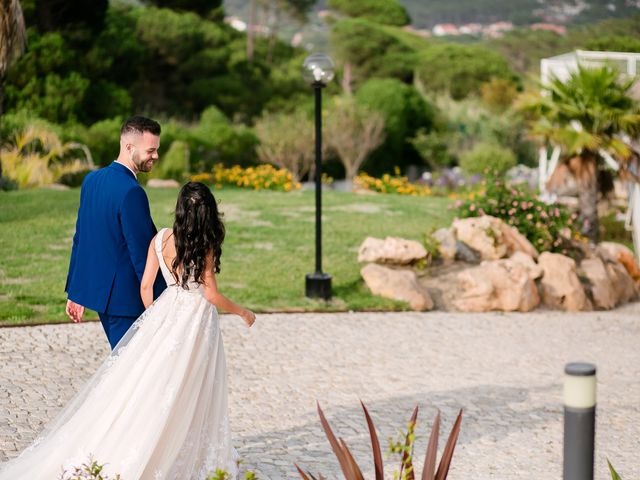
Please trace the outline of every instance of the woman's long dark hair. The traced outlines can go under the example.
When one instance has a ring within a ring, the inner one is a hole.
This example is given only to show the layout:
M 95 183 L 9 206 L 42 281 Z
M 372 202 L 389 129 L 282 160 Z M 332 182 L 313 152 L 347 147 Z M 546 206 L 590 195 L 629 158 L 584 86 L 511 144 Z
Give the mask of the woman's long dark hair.
M 220 270 L 221 247 L 225 236 L 225 229 L 220 217 L 216 201 L 209 188 L 200 182 L 189 182 L 183 186 L 178 196 L 175 213 L 175 221 L 173 227 L 176 255 L 172 263 L 172 267 L 177 283 L 186 289 L 191 276 L 197 283 L 203 283 L 207 256 L 213 252 L 214 272 L 219 274 Z

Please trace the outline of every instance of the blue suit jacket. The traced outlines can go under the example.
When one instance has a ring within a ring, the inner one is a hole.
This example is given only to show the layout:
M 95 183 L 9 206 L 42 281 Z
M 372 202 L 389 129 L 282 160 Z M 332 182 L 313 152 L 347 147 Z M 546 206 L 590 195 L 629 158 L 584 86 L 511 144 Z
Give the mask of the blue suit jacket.
M 157 231 L 151 219 L 148 198 L 132 172 L 122 164 L 115 162 L 108 166 L 88 174 L 82 185 L 78 215 L 65 291 L 71 300 L 90 309 L 111 315 L 137 317 L 145 310 L 140 295 L 140 285 L 145 266 L 149 244 Z M 166 287 L 162 275 L 157 275 L 153 293 L 157 297 Z

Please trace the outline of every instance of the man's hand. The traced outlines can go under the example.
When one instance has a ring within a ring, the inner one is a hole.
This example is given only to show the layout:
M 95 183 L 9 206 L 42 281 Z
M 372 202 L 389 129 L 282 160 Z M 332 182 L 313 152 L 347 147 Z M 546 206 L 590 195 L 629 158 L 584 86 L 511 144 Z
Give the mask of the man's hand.
M 74 302 L 68 299 L 66 307 L 66 313 L 71 320 L 75 323 L 79 323 L 82 321 L 85 309 L 85 307 Z
M 248 327 L 250 327 L 254 324 L 256 317 L 254 313 L 252 311 L 244 309 L 240 314 L 240 315 L 243 319 Z

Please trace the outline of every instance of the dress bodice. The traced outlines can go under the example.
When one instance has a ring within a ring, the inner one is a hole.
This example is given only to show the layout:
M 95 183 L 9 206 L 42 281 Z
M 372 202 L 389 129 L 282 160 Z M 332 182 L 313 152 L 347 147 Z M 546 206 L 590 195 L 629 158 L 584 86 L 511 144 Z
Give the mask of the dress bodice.
M 157 233 L 155 240 L 155 249 L 161 271 L 165 281 L 168 287 L 175 286 L 179 286 L 169 267 L 166 263 L 162 251 L 162 246 L 165 232 L 169 228 L 163 228 Z M 192 278 L 190 278 L 187 291 L 191 291 L 200 290 L 201 285 Z
M 177 285 L 176 280 L 172 274 L 164 259 L 162 251 L 162 247 L 164 235 L 167 228 L 162 228 L 157 234 L 155 240 L 155 249 L 161 271 L 167 286 L 172 286 Z

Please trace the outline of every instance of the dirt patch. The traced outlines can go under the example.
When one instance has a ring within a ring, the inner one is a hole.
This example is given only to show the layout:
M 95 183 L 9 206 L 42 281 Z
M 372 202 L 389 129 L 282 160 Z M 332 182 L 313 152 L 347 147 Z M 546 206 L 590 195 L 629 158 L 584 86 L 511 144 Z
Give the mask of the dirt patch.
M 269 242 L 260 242 L 252 244 L 254 245 L 251 246 L 256 249 L 265 250 L 273 250 L 274 246 L 273 243 Z
M 359 213 L 366 214 L 379 214 L 384 213 L 385 215 L 390 214 L 392 215 L 396 213 L 390 211 L 385 208 L 375 204 L 365 203 L 354 203 L 352 204 L 328 208 L 327 210 Z
M 50 261 L 54 261 L 56 262 L 61 261 L 63 257 L 59 255 L 55 255 L 46 253 L 42 254 L 41 254 L 36 257 L 40 260 Z
M 244 210 L 234 204 L 225 204 L 220 206 L 220 209 L 223 214 L 223 220 L 241 223 L 246 226 L 261 227 L 272 227 L 273 223 L 269 221 L 259 219 L 260 212 L 256 211 L 250 211 Z
M 49 250 L 58 251 L 65 251 L 69 249 L 72 244 L 72 240 L 65 243 L 53 244 L 46 245 Z
M 14 278 L 0 277 L 0 284 L 7 285 L 22 285 L 31 283 L 33 280 L 29 278 L 19 277 Z

